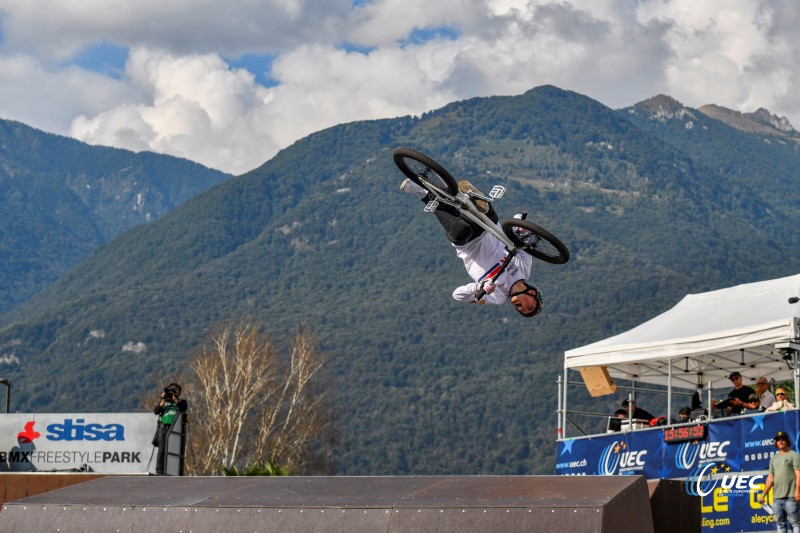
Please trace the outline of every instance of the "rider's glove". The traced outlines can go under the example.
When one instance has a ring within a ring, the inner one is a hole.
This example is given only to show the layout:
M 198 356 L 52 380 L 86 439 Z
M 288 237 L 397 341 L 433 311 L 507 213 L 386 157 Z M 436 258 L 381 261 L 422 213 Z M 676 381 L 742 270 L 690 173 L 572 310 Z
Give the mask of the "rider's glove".
M 495 290 L 495 285 L 493 280 L 489 279 L 483 281 L 478 284 L 472 299 L 472 303 L 486 303 L 482 300 L 483 296 L 490 294 Z
M 481 289 L 483 290 L 485 294 L 492 294 L 495 289 L 495 284 L 493 280 L 489 279 L 490 280 L 486 280 L 481 283 L 480 288 Z

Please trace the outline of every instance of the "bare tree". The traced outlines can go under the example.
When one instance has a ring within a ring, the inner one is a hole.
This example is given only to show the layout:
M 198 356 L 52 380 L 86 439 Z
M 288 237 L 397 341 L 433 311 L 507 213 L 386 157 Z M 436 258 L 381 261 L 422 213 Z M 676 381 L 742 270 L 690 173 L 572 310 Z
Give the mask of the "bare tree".
M 324 444 L 320 437 L 331 436 L 327 428 L 331 419 L 322 396 L 317 393 L 312 386 L 312 381 L 326 362 L 318 354 L 314 337 L 309 328 L 301 326 L 293 337 L 290 361 L 287 378 L 280 389 L 276 402 L 259 413 L 258 433 L 255 455 L 260 458 L 269 458 L 275 463 L 285 467 L 291 471 L 304 470 L 320 462 L 319 445 Z
M 302 326 L 294 333 L 289 361 L 284 363 L 271 339 L 250 322 L 236 325 L 226 324 L 211 334 L 203 347 L 191 360 L 190 367 L 194 374 L 193 398 L 190 437 L 192 446 L 187 468 L 192 474 L 209 475 L 221 473 L 223 467 L 235 466 L 246 467 L 254 463 L 272 462 L 296 473 L 320 473 L 331 468 L 330 454 L 335 434 L 327 402 L 316 383 L 319 371 L 326 364 L 317 351 L 315 338 L 309 327 Z

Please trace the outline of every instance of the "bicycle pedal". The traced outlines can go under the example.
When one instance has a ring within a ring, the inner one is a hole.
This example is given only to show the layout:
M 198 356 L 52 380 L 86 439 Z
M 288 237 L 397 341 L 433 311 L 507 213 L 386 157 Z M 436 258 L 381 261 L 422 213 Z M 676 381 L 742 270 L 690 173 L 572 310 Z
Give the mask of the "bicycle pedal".
M 498 199 L 502 197 L 505 193 L 506 192 L 506 188 L 502 186 L 498 185 L 495 185 L 491 190 L 489 194 L 490 197 L 494 199 Z
M 424 211 L 430 213 L 435 211 L 439 204 L 439 202 L 435 199 L 434 199 L 429 202 L 425 205 Z

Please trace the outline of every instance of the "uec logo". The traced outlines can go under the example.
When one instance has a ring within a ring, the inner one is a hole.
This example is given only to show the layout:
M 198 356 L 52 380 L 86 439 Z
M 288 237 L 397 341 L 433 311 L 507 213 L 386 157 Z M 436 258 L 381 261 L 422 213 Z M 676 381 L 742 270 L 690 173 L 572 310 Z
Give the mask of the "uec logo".
M 691 442 L 685 442 L 678 445 L 675 457 L 675 461 L 677 468 L 687 470 L 693 467 L 699 451 L 699 446 Z
M 645 467 L 644 457 L 647 453 L 647 450 L 633 451 L 624 451 L 627 447 L 625 442 L 615 441 L 604 449 L 600 456 L 598 467 L 598 475 L 614 475 L 619 467 L 620 470 L 634 469 L 638 467 Z
M 715 462 L 710 462 L 696 469 L 688 475 L 685 484 L 686 491 L 689 495 L 705 497 L 712 493 L 719 485 L 721 489 L 728 491 L 736 491 L 741 493 L 758 491 L 764 475 L 749 476 L 733 474 L 729 474 L 730 467 L 727 467 L 723 464 L 718 467 Z
M 678 468 L 686 470 L 693 468 L 697 459 L 701 463 L 727 459 L 727 454 L 726 449 L 731 441 L 724 441 L 722 442 L 710 442 L 698 444 L 691 442 L 685 442 L 677 446 L 675 457 L 675 463 Z

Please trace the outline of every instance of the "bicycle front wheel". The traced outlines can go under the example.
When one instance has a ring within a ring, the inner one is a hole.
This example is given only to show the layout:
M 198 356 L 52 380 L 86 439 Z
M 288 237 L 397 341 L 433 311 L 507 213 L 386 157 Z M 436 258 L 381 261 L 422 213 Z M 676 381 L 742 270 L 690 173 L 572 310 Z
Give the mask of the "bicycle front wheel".
M 504 232 L 514 244 L 538 259 L 553 264 L 564 264 L 570 259 L 570 251 L 561 241 L 546 230 L 531 222 L 524 220 L 511 218 L 503 221 L 502 226 Z
M 425 183 L 428 183 L 450 195 L 455 195 L 458 190 L 457 182 L 443 167 L 433 160 L 425 155 L 410 149 L 404 148 L 400 148 L 394 151 L 393 158 L 395 163 L 400 170 L 409 178 L 420 186 L 425 187 Z

